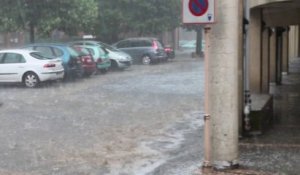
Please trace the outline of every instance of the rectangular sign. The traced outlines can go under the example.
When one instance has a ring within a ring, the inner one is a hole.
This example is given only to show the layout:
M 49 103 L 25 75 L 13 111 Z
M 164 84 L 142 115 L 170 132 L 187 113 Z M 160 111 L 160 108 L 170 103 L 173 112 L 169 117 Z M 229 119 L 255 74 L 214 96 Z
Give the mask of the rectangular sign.
M 188 24 L 208 24 L 215 23 L 215 0 L 182 0 L 182 5 L 183 23 Z

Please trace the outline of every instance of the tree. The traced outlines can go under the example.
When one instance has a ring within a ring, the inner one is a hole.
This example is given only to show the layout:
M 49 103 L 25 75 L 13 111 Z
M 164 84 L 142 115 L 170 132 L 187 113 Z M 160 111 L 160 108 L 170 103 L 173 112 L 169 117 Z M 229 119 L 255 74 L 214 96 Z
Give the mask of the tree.
M 201 25 L 183 25 L 183 27 L 189 30 L 193 30 L 195 31 L 197 36 L 196 37 L 196 48 L 195 53 L 198 55 L 203 56 L 203 54 L 202 49 L 203 51 L 202 44 L 203 37 L 202 36 L 203 30 L 203 26 Z
M 121 34 L 133 33 L 138 36 L 151 35 L 159 34 L 159 33 L 173 29 L 180 25 L 181 9 L 180 11 L 181 5 L 180 0 L 117 0 L 111 1 L 103 0 L 99 0 L 99 13 L 100 17 L 99 26 L 99 35 L 104 38 L 104 40 L 114 41 L 118 40 Z
M 1 0 L 0 5 L 0 15 L 1 13 L 0 20 L 0 31 L 3 32 L 10 32 L 20 30 L 18 29 L 22 28 L 22 16 L 18 8 L 20 5 L 20 1 L 15 2 L 10 0 Z
M 34 43 L 35 37 L 35 29 L 37 29 L 41 35 L 45 35 L 49 34 L 52 30 L 58 28 L 64 30 L 66 33 L 73 34 L 79 31 L 85 31 L 92 32 L 94 29 L 94 25 L 96 22 L 98 10 L 96 0 L 16 0 L 12 3 L 14 1 L 8 0 L 2 0 L 0 3 L 0 12 L 5 15 L 0 16 L 0 21 L 5 27 L 1 27 L 2 31 L 13 31 L 17 29 L 21 29 L 25 30 L 27 26 L 30 31 L 30 41 Z

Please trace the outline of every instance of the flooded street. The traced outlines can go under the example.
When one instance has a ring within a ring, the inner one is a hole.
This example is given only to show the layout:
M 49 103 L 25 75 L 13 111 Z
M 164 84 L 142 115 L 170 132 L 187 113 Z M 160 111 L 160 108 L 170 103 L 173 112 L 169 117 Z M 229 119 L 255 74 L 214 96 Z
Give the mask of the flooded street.
M 34 89 L 29 89 L 16 85 L 0 85 L 0 100 L 3 104 L 0 109 L 0 140 L 0 174 L 4 173 L 37 175 L 44 174 L 68 174 L 73 175 L 78 174 L 101 175 L 138 175 L 189 174 L 196 169 L 195 162 L 201 163 L 202 141 L 202 111 L 204 91 L 203 84 L 204 77 L 203 70 L 203 60 L 180 57 L 166 63 L 149 66 L 135 65 L 124 71 L 115 71 L 72 82 L 53 83 Z M 178 159 L 184 162 L 178 166 Z M 191 172 L 177 173 L 180 171 L 189 171 Z

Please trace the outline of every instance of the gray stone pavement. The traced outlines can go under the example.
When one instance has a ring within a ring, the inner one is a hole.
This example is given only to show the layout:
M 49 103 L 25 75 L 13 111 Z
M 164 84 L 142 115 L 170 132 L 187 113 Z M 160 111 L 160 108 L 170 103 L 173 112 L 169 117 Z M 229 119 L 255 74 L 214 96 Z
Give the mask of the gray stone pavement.
M 289 74 L 282 77 L 282 83 L 283 84 L 271 87 L 271 89 L 274 99 L 274 111 L 273 122 L 263 135 L 260 135 L 241 139 L 240 144 L 240 162 L 242 167 L 239 169 L 226 172 L 211 172 L 206 174 L 236 174 L 259 175 L 299 175 L 300 173 L 300 128 L 300 110 L 299 106 L 300 102 L 300 58 L 297 58 L 290 61 L 290 70 Z

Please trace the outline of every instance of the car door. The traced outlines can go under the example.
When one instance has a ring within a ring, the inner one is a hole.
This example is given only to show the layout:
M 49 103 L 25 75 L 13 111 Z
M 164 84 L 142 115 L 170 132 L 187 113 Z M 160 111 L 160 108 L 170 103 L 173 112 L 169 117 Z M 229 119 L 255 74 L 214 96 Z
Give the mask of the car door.
M 140 57 L 136 49 L 136 47 L 134 47 L 136 44 L 135 40 L 126 40 L 119 42 L 116 46 L 117 48 L 126 53 L 129 54 L 132 58 L 134 62 L 138 62 L 140 58 Z
M 22 75 L 26 68 L 26 61 L 24 57 L 20 54 L 16 53 L 12 53 L 8 52 L 9 53 L 4 53 L 2 56 L 0 67 L 0 73 L 1 77 L 0 81 L 3 82 L 17 82 L 22 81 Z

